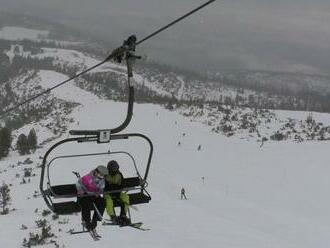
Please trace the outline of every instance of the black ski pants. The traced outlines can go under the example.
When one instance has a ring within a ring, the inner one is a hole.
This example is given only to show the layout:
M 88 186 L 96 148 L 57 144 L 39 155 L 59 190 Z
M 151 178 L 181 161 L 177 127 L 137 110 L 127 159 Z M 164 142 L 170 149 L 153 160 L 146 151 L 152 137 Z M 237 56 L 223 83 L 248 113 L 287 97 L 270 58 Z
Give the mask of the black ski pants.
M 103 197 L 99 196 L 85 196 L 83 197 L 78 197 L 77 200 L 81 208 L 82 221 L 84 221 L 87 229 L 95 229 L 97 225 L 97 221 L 101 221 L 105 208 L 105 201 Z M 91 218 L 91 211 L 94 211 L 92 221 Z M 98 212 L 95 210 L 95 206 L 97 208 Z

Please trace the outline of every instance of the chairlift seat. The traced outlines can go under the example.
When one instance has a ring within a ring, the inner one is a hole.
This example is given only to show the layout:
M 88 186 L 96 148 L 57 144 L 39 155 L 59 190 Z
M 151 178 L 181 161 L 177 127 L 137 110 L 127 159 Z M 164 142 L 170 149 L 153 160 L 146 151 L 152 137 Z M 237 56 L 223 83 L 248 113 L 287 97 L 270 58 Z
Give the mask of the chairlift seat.
M 54 198 L 58 198 L 75 197 L 77 196 L 77 192 L 75 184 L 69 184 L 65 185 L 61 185 L 53 186 L 49 192 Z M 61 215 L 66 215 L 76 213 L 81 211 L 81 208 L 77 202 L 78 201 L 66 201 L 68 202 L 53 203 L 54 213 Z M 142 192 L 137 192 L 139 193 L 134 193 L 128 194 L 130 203 L 130 205 L 134 205 L 148 203 L 151 199 L 150 195 L 148 195 Z M 140 186 L 140 180 L 137 176 L 132 178 L 128 178 L 124 179 L 125 183 L 125 187 L 133 187 Z M 114 207 L 119 207 L 120 203 L 114 200 Z
M 76 185 L 74 184 L 68 184 L 64 185 L 58 185 L 50 187 L 49 194 L 50 192 L 50 195 L 56 198 L 74 197 L 77 196 L 77 192 Z
M 76 185 L 74 184 L 67 184 L 63 185 L 58 185 L 50 187 L 49 192 L 48 190 L 49 195 L 50 195 L 56 198 L 64 198 L 75 197 L 77 196 L 77 192 Z M 132 177 L 128 178 L 124 178 L 123 182 L 122 184 L 123 188 L 132 188 L 136 187 L 141 186 L 141 181 L 139 177 Z
M 138 193 L 132 193 L 127 195 L 129 195 L 129 199 L 130 205 L 134 205 L 148 203 L 151 199 L 151 197 L 150 196 L 145 194 L 142 192 Z M 120 205 L 116 203 L 115 206 L 119 206 Z
M 81 208 L 79 204 L 75 201 L 66 201 L 68 202 L 54 203 L 53 204 L 53 212 L 59 215 L 67 215 L 80 212 Z M 150 196 L 143 193 L 131 193 L 133 194 L 129 194 L 130 204 L 131 205 L 135 205 L 140 204 L 147 203 L 151 200 Z M 118 207 L 120 206 L 118 202 L 114 200 L 114 207 Z
M 140 186 L 141 184 L 141 179 L 138 177 L 131 177 L 127 178 L 124 178 L 122 183 L 122 187 L 124 188 L 128 188 Z
M 125 188 L 127 189 L 136 187 L 141 186 L 142 186 L 142 180 L 138 177 L 131 177 L 127 178 L 123 178 L 122 184 L 121 185 L 125 192 Z M 111 191 L 107 186 L 107 185 L 106 183 L 105 192 L 107 191 Z
M 54 213 L 55 213 L 59 215 L 66 215 L 80 212 L 81 210 L 81 209 L 79 205 L 76 201 L 66 201 L 68 202 L 54 203 L 53 204 L 53 208 Z

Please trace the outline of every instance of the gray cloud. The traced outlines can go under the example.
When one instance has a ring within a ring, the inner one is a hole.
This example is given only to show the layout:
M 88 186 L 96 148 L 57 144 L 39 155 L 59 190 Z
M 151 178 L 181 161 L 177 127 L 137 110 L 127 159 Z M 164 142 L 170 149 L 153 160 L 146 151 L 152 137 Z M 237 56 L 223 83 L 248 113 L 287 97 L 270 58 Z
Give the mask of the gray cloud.
M 211 69 L 220 70 L 251 69 L 297 71 L 312 73 L 326 73 L 330 65 L 329 53 L 330 49 L 330 0 L 279 0 L 275 1 L 265 0 L 219 0 L 198 13 L 169 30 L 140 46 L 140 51 L 149 55 L 154 60 L 192 69 L 203 70 Z M 119 44 L 130 34 L 135 33 L 141 38 L 205 1 L 198 0 L 122 0 L 118 1 L 104 0 L 0 0 L 1 6 L 60 22 L 98 36 L 112 44 Z

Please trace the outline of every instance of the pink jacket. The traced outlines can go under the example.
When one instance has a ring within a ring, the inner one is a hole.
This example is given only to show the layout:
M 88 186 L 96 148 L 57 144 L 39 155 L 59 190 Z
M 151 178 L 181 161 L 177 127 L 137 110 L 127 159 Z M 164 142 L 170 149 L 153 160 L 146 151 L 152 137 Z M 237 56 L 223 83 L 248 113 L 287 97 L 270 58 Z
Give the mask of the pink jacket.
M 98 195 L 103 193 L 103 190 L 105 186 L 105 182 L 104 179 L 101 179 L 93 175 L 93 171 L 91 171 L 91 172 L 79 179 L 76 185 L 77 187 L 78 194 L 88 193 L 90 194 L 94 194 Z

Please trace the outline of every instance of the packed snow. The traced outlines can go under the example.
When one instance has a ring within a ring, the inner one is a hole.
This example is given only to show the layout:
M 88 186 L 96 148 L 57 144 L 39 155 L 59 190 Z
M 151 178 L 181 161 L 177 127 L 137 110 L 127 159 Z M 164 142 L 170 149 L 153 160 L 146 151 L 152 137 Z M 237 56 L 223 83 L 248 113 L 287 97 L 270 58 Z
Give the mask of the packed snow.
M 116 246 L 149 248 L 160 247 L 206 247 L 210 248 L 227 247 L 262 248 L 266 247 L 291 248 L 330 247 L 330 201 L 327 196 L 330 183 L 327 176 L 330 172 L 328 154 L 329 142 L 307 142 L 298 144 L 292 141 L 278 142 L 267 142 L 261 149 L 256 142 L 248 142 L 235 137 L 228 138 L 219 134 L 212 133 L 208 127 L 200 123 L 194 122 L 176 112 L 170 112 L 156 105 L 136 103 L 132 122 L 125 132 L 140 132 L 147 135 L 153 141 L 155 149 L 150 172 L 148 189 L 153 197 L 150 203 L 138 206 L 138 211 L 131 210 L 133 221 L 143 221 L 145 226 L 152 230 L 144 232 L 135 229 L 98 225 L 98 232 L 103 236 L 100 241 L 94 242 L 88 234 L 74 235 L 67 233 L 70 229 L 80 230 L 80 215 L 66 216 L 54 220 L 49 216 L 45 217 L 51 225 L 52 231 L 57 237 L 53 238 L 62 247 L 103 247 Z M 54 140 L 30 155 L 19 156 L 14 152 L 7 158 L 0 161 L 1 181 L 11 184 L 12 208 L 17 209 L 0 217 L 1 226 L 0 247 L 22 247 L 23 238 L 29 238 L 29 232 L 38 232 L 35 221 L 43 218 L 41 212 L 47 208 L 39 194 L 40 158 L 54 142 Z M 71 116 L 75 121 L 69 125 L 69 129 L 99 129 L 115 127 L 125 118 L 126 104 L 103 100 L 68 83 L 52 93 L 59 98 L 80 103 Z M 134 155 L 142 174 L 148 153 L 147 145 L 135 140 L 103 145 L 91 144 L 69 144 L 58 149 L 53 156 L 84 153 L 84 152 L 129 151 Z M 51 170 L 51 179 L 53 184 L 74 183 L 76 179 L 70 171 L 75 170 L 84 174 L 100 163 L 106 163 L 110 158 L 106 156 L 95 158 L 78 158 L 69 161 L 58 159 Z M 45 88 L 51 87 L 52 83 L 67 79 L 61 74 L 48 71 L 40 71 L 38 83 Z M 125 176 L 131 176 L 131 161 L 125 157 L 119 157 Z M 24 168 L 32 168 L 36 176 L 32 176 L 29 183 L 21 184 Z M 38 126 L 38 139 L 45 140 L 50 133 L 35 123 L 28 127 Z M 330 115 L 314 113 L 314 118 L 329 122 Z M 180 190 L 184 186 L 188 200 L 180 200 Z M 24 161 L 29 156 L 34 163 L 17 165 L 18 161 Z M 292 116 L 296 112 L 280 111 L 279 115 Z M 55 247 L 50 242 L 46 247 Z M 28 228 L 23 231 L 22 224 Z
M 144 232 L 127 227 L 123 228 L 98 225 L 98 232 L 103 236 L 100 241 L 94 242 L 88 234 L 71 235 L 67 232 L 71 229 L 80 230 L 80 215 L 62 216 L 54 220 L 51 215 L 43 216 L 43 211 L 47 208 L 39 192 L 39 180 L 41 159 L 53 143 L 70 136 L 66 134 L 55 140 L 48 140 L 55 136 L 45 125 L 50 119 L 27 125 L 14 132 L 15 137 L 21 133 L 27 133 L 33 127 L 37 132 L 39 142 L 45 144 L 33 154 L 20 156 L 15 152 L 0 161 L 0 171 L 1 181 L 10 185 L 12 201 L 9 215 L 0 215 L 0 247 L 22 247 L 23 239 L 29 239 L 29 233 L 40 233 L 40 229 L 36 227 L 36 220 L 47 219 L 56 237 L 49 238 L 43 247 L 54 247 L 53 239 L 61 247 L 107 247 L 111 246 L 151 248 L 185 247 L 230 248 L 293 248 L 330 247 L 330 201 L 327 196 L 330 188 L 329 173 L 329 141 L 312 141 L 297 143 L 291 140 L 279 142 L 267 141 L 262 147 L 254 141 L 249 142 L 237 136 L 229 137 L 212 132 L 210 127 L 203 124 L 203 119 L 196 123 L 175 111 L 169 111 L 159 106 L 150 104 L 135 104 L 132 122 L 124 132 L 140 132 L 147 135 L 154 143 L 154 150 L 147 188 L 152 197 L 151 203 L 138 206 L 138 211 L 131 209 L 132 221 L 144 221 L 144 226 L 152 230 Z M 80 103 L 68 117 L 74 121 L 65 123 L 71 129 L 101 129 L 117 127 L 125 117 L 127 107 L 125 103 L 104 100 L 69 83 L 55 90 L 51 94 L 55 97 L 68 101 Z M 145 143 L 134 139 L 120 142 L 114 141 L 109 144 L 68 144 L 58 148 L 52 156 L 98 152 L 117 151 L 128 151 L 133 155 L 142 174 L 148 155 L 148 148 Z M 55 184 L 74 183 L 76 179 L 71 172 L 75 170 L 83 174 L 88 172 L 97 165 L 106 163 L 111 157 L 103 156 L 68 159 L 56 159 L 51 170 L 51 182 Z M 99 61 L 74 50 L 45 48 L 43 54 L 34 55 L 41 57 L 45 56 L 59 57 L 59 62 L 88 67 L 97 64 Z M 5 27 L 0 30 L 0 39 L 36 39 L 48 35 L 47 31 L 30 30 L 16 27 Z M 57 83 L 67 79 L 65 75 L 51 71 L 40 71 L 30 87 L 39 85 L 45 89 L 52 87 Z M 114 156 L 120 163 L 125 176 L 133 176 L 132 161 L 126 156 Z M 280 119 L 293 118 L 300 120 L 306 119 L 307 112 L 274 111 Z M 161 94 L 169 94 L 165 90 L 159 89 L 139 75 L 135 75 L 135 81 L 140 84 L 146 84 Z M 95 71 L 114 71 L 118 73 L 124 68 L 118 64 L 108 63 Z M 329 126 L 330 120 L 329 114 L 313 113 L 313 119 Z M 183 79 L 179 78 L 181 85 L 178 96 L 183 98 L 185 86 Z M 184 186 L 188 200 L 180 200 L 180 191 Z M 27 169 L 32 169 L 32 177 L 22 177 Z M 279 125 L 264 128 L 277 130 Z M 28 157 L 32 160 L 32 164 L 24 163 Z M 19 83 L 16 87 L 25 87 Z M 10 55 L 14 56 L 12 48 Z
M 15 26 L 10 27 L 6 26 L 7 27 L 2 27 L 0 30 L 0 39 L 11 40 L 21 40 L 25 39 L 34 40 L 44 39 L 48 37 L 49 33 L 49 31 L 32 29 L 20 27 L 13 27 Z

